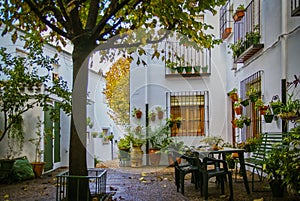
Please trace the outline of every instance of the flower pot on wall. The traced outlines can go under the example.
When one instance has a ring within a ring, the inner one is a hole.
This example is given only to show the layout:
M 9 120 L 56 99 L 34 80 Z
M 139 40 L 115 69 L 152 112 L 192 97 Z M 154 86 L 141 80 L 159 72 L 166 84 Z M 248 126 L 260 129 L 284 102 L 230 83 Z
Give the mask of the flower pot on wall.
M 266 115 L 265 113 L 264 118 L 266 123 L 271 123 L 273 119 L 274 115 L 270 114 L 271 115 Z
M 245 10 L 237 10 L 233 16 L 233 18 L 235 22 L 239 21 L 243 18 L 245 14 L 244 15 Z
M 230 93 L 230 97 L 232 101 L 233 102 L 238 101 L 238 94 L 236 93 L 232 93 L 231 95 Z
M 242 113 L 243 107 L 241 106 L 236 107 L 234 108 L 235 112 L 237 115 L 241 115 Z
M 158 111 L 157 116 L 158 114 L 158 119 L 161 119 L 159 120 L 163 119 L 164 113 L 163 111 Z
M 222 34 L 222 39 L 226 39 L 230 34 L 232 32 L 232 28 L 231 27 L 227 27 L 227 29 L 226 27 Z

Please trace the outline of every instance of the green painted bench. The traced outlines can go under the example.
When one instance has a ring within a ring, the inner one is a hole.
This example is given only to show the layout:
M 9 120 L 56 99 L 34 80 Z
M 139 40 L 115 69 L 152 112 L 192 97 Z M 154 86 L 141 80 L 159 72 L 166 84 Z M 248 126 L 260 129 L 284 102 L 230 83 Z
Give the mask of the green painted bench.
M 251 178 L 252 186 L 252 192 L 256 192 L 261 190 L 255 190 L 254 187 L 254 178 L 255 172 L 257 173 L 260 183 L 263 179 L 263 168 L 267 154 L 272 148 L 272 147 L 275 143 L 277 144 L 281 144 L 283 143 L 283 139 L 287 136 L 287 133 L 277 132 L 271 132 L 267 133 L 263 133 L 259 136 L 261 136 L 261 142 L 255 149 L 250 157 L 245 159 L 245 165 L 251 168 L 252 168 L 252 180 Z

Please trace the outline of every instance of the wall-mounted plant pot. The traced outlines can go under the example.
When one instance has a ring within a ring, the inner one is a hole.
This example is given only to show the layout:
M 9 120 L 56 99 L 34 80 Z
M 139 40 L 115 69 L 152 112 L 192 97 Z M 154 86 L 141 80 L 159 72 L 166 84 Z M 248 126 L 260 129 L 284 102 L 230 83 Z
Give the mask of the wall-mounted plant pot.
M 238 94 L 236 93 L 232 93 L 231 95 L 230 93 L 230 97 L 232 101 L 233 102 L 238 101 Z
M 246 126 L 250 126 L 251 124 L 251 120 L 249 119 L 250 120 L 245 120 L 244 123 Z
M 230 34 L 232 32 L 232 28 L 231 27 L 227 27 L 227 29 L 226 27 L 222 34 L 222 39 L 226 39 Z
M 251 101 L 252 102 L 256 102 L 258 99 L 258 95 L 250 95 L 249 98 Z
M 242 101 L 241 100 L 241 105 L 243 105 L 245 107 L 249 105 L 249 101 L 250 100 L 246 99 Z
M 157 112 L 158 118 L 159 119 L 161 119 L 159 120 L 163 119 L 164 113 L 163 111 L 159 111 Z
M 265 113 L 264 118 L 266 123 L 271 123 L 273 120 L 274 115 L 273 114 L 269 115 L 266 115 Z
M 239 115 L 243 114 L 242 113 L 243 107 L 241 106 L 237 107 L 234 108 L 236 114 Z
M 138 110 L 138 112 L 137 110 L 135 114 L 137 119 L 140 119 L 142 116 L 142 111 Z
M 243 18 L 245 14 L 244 15 L 245 11 L 246 10 L 236 10 L 235 15 L 234 13 L 233 18 L 235 22 L 239 21 Z

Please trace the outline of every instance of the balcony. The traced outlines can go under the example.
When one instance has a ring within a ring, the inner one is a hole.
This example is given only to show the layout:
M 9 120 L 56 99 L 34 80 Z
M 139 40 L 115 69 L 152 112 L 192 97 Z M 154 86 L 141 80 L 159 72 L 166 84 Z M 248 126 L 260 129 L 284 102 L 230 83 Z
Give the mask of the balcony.
M 260 0 L 252 0 L 246 8 L 244 12 L 244 17 L 234 23 L 234 44 L 229 45 L 232 51 L 233 55 L 234 63 L 244 63 L 252 57 L 259 51 L 265 47 L 261 42 L 260 27 Z
M 300 0 L 291 0 L 291 16 L 300 16 Z
M 165 77 L 195 77 L 206 76 L 210 75 L 211 61 L 211 53 L 209 49 L 197 49 L 192 46 L 178 43 L 179 42 L 166 42 L 165 63 Z

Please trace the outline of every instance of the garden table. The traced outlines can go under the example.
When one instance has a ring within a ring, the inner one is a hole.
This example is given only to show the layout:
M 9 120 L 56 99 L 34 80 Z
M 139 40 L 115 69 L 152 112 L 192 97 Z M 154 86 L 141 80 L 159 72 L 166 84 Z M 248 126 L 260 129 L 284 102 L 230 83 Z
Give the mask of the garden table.
M 228 153 L 229 154 L 234 153 L 238 153 L 239 162 L 240 164 L 240 168 L 243 178 L 243 180 L 247 193 L 250 194 L 250 190 L 248 182 L 246 169 L 245 166 L 244 154 L 245 150 L 244 149 L 234 148 L 225 147 L 221 149 L 217 150 L 214 150 L 209 147 L 209 148 L 207 147 L 203 148 L 198 148 L 193 150 L 196 151 L 201 155 L 203 156 L 203 155 L 207 156 L 213 154 L 221 154 L 223 158 L 224 161 L 226 157 L 224 156 Z

